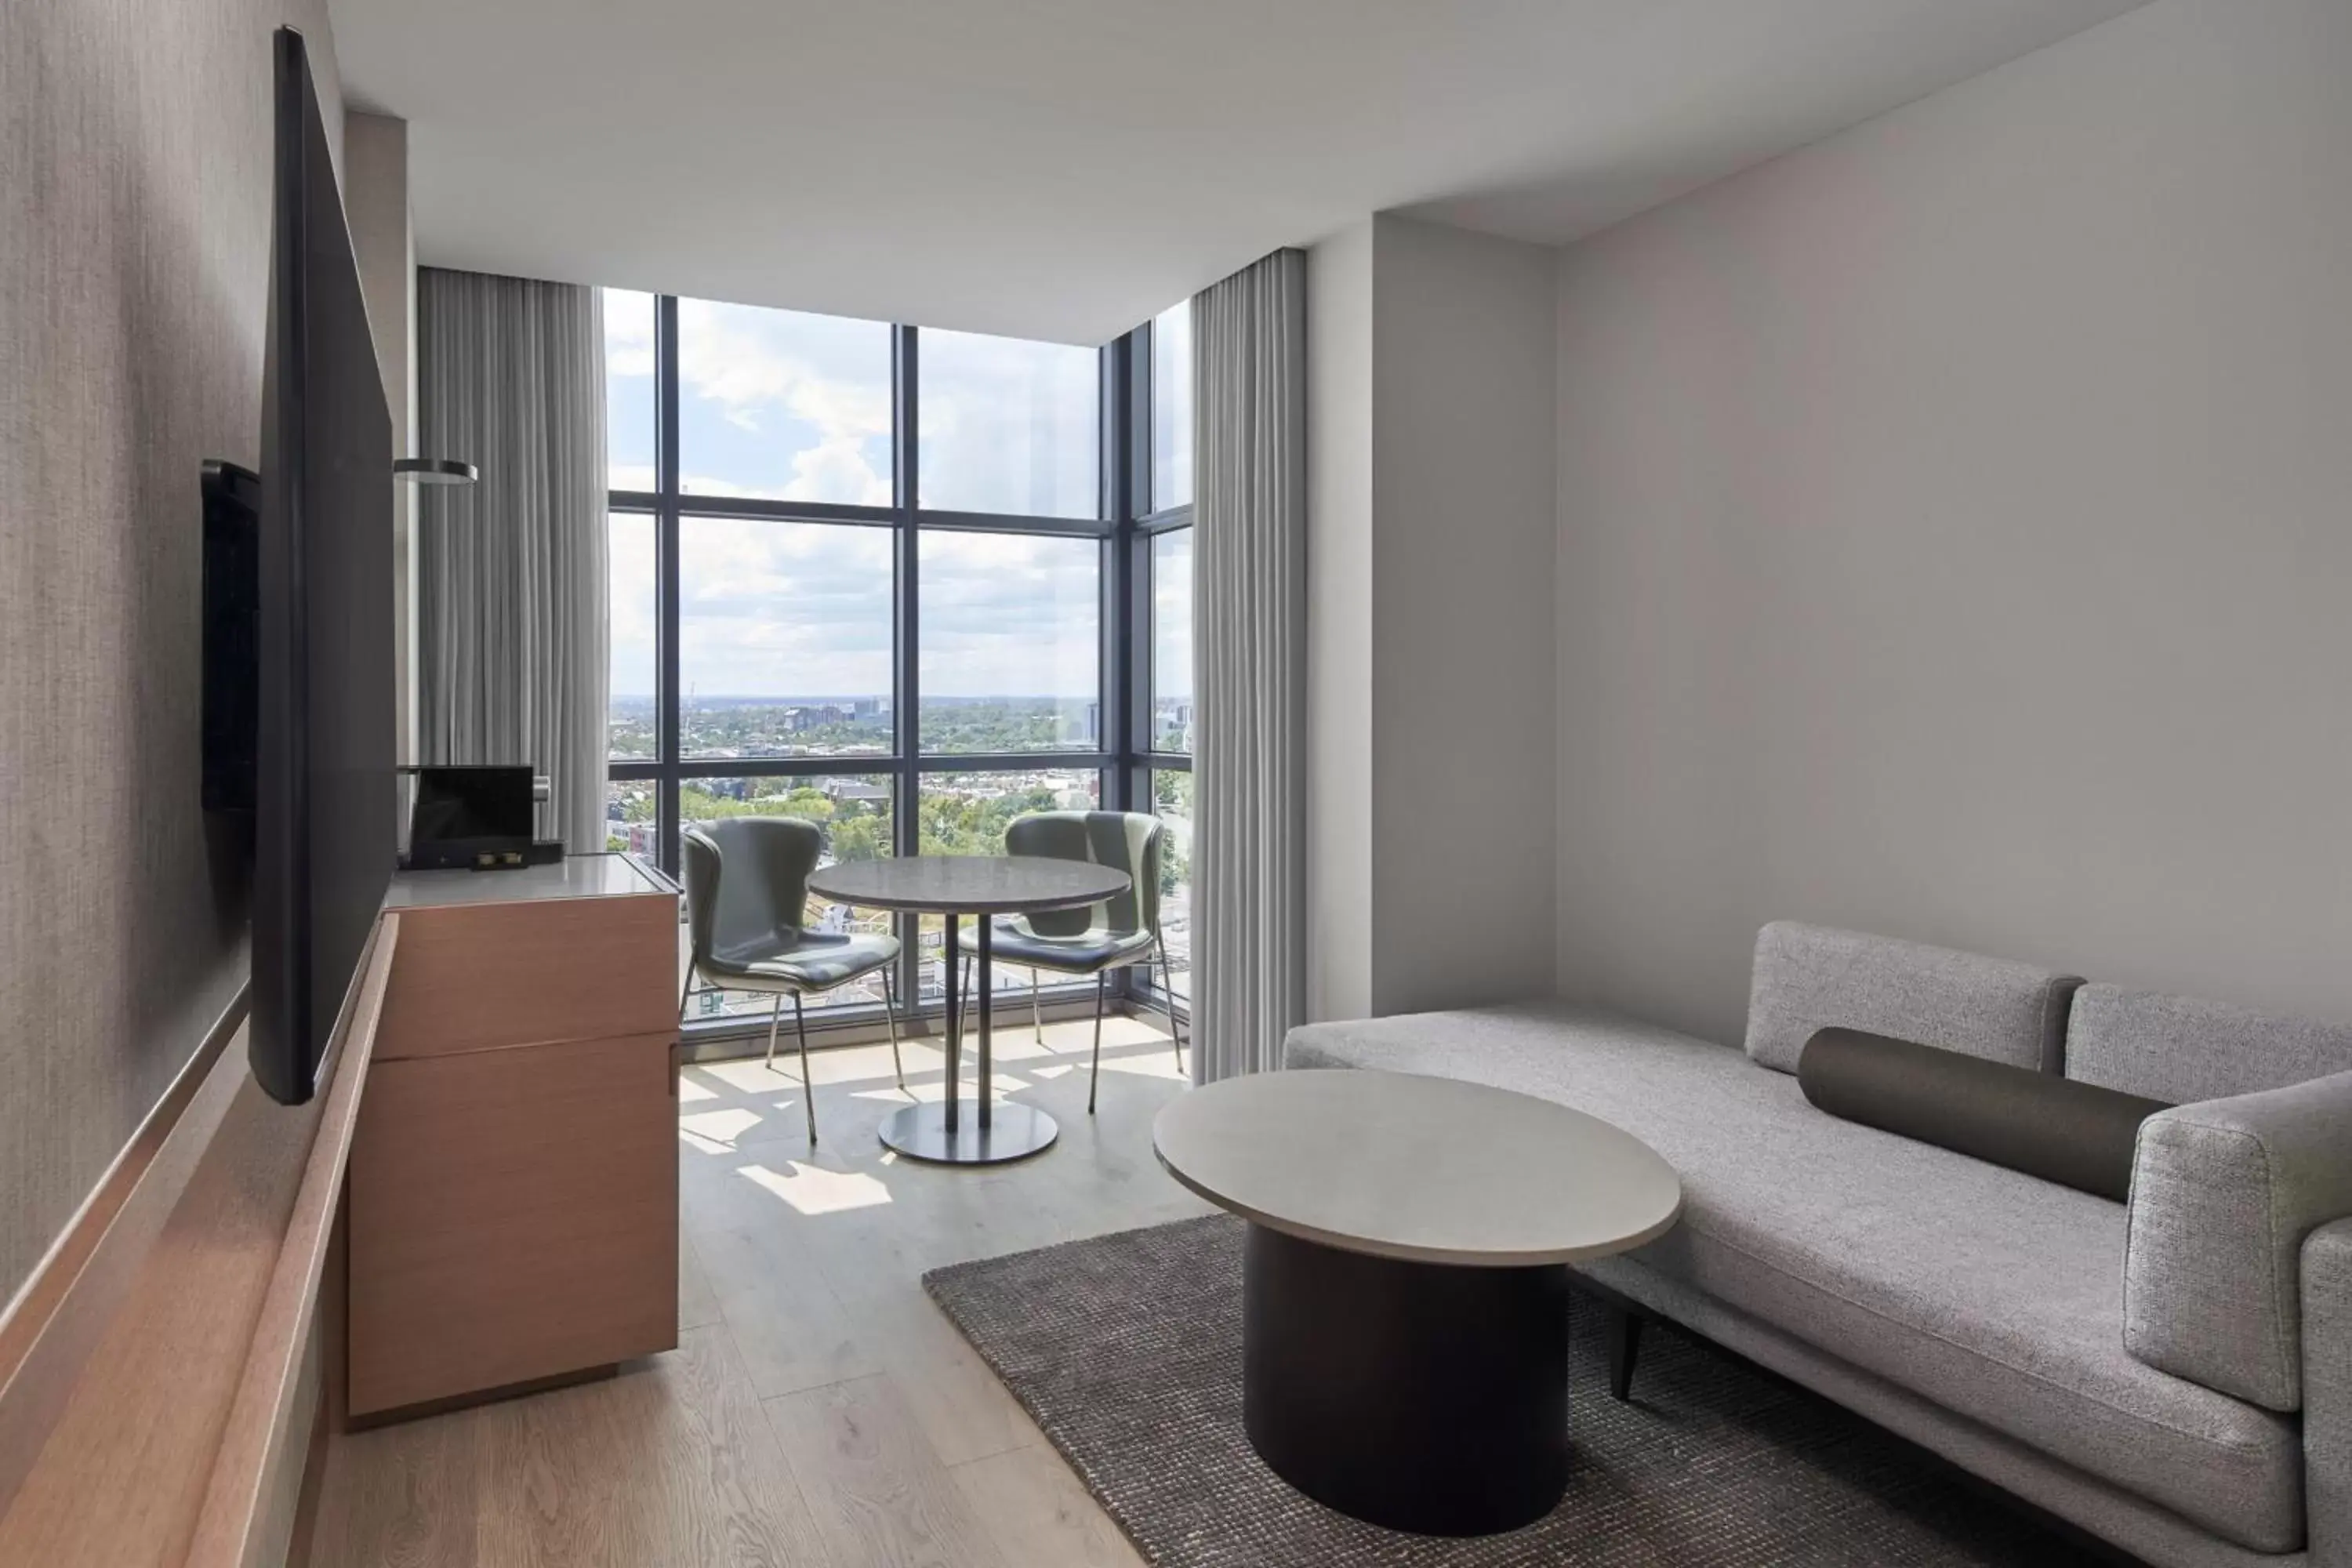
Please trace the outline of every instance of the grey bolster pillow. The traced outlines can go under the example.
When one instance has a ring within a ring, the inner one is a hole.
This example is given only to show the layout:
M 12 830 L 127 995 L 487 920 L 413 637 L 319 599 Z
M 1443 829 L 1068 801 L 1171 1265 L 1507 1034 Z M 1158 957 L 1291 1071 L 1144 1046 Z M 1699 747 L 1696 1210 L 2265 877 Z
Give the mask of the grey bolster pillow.
M 1851 1029 L 1827 1026 L 1812 1035 L 1801 1053 L 1797 1076 L 1807 1100 L 1831 1114 L 2120 1202 L 2127 1199 L 2139 1124 L 2168 1104 L 2043 1072 Z

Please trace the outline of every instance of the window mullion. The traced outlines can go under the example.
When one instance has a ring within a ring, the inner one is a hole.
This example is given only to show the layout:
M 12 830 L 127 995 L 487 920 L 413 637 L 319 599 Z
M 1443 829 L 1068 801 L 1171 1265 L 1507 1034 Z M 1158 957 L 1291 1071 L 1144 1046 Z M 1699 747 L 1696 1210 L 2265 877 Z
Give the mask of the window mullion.
M 915 521 L 919 500 L 917 452 L 919 349 L 917 328 L 900 323 L 893 328 L 893 500 L 896 510 L 895 607 L 893 679 L 898 787 L 894 793 L 893 852 L 900 856 L 919 854 L 920 750 L 919 536 Z M 921 996 L 920 918 L 903 911 L 896 919 L 901 948 L 898 982 L 902 998 L 919 1010 Z
M 664 868 L 676 875 L 679 861 L 679 789 L 677 767 L 680 750 L 680 562 L 678 436 L 679 430 L 677 297 L 661 294 L 656 300 L 656 440 L 657 685 L 658 739 L 656 758 L 665 766 L 657 785 L 658 858 Z

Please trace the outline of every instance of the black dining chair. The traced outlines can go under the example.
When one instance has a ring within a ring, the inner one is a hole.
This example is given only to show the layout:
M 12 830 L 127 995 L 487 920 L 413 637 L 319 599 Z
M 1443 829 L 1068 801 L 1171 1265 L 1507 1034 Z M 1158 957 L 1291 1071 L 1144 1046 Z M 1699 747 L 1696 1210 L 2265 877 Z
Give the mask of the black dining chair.
M 1009 824 L 1005 837 L 1006 853 L 1095 863 L 1128 873 L 1130 889 L 1108 900 L 1086 908 L 996 919 L 992 932 L 994 961 L 1029 967 L 1032 972 L 1033 1025 L 1042 1044 L 1042 1014 L 1036 996 L 1038 971 L 1095 978 L 1096 984 L 1094 1042 L 1087 1110 L 1094 1112 L 1098 1080 L 1101 1029 L 1108 975 L 1118 968 L 1160 962 L 1171 1042 L 1180 1071 L 1183 1065 L 1182 1044 L 1172 1004 L 1172 986 L 1160 911 L 1160 876 L 1165 827 L 1157 816 L 1106 811 L 1054 811 L 1026 815 Z
M 879 971 L 884 978 L 886 1009 L 898 1087 L 905 1089 L 895 1010 L 894 972 L 901 945 L 894 935 L 867 932 L 835 933 L 811 931 L 805 926 L 809 876 L 818 866 L 824 840 L 818 825 L 797 817 L 726 817 L 686 830 L 683 842 L 690 958 L 680 1004 L 681 1019 L 697 974 L 714 988 L 769 994 L 773 997 L 766 1061 L 772 1069 L 782 1001 L 793 999 L 809 1141 L 817 1142 L 803 1002 L 805 994 L 825 992 Z

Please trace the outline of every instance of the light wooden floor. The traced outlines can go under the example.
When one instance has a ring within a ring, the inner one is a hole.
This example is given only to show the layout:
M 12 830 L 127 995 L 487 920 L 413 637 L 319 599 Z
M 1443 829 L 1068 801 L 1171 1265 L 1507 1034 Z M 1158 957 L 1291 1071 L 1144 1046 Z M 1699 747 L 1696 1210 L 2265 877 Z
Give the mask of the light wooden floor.
M 1001 1091 L 1053 1111 L 1064 1129 L 1058 1145 L 1035 1160 L 984 1172 L 899 1162 L 877 1144 L 877 1122 L 908 1098 L 894 1087 L 887 1045 L 815 1055 L 820 1146 L 811 1152 L 790 1058 L 688 1067 L 681 1100 L 681 1343 L 677 1352 L 628 1366 L 614 1380 L 337 1438 L 331 1454 L 311 1562 L 322 1568 L 483 1568 L 805 1564 L 851 1568 L 1108 1568 L 1141 1560 L 920 1289 L 919 1275 L 936 1265 L 1209 1212 L 1161 1172 L 1149 1146 L 1151 1118 L 1181 1084 L 1164 1031 L 1139 1018 L 1107 1022 L 1099 1114 L 1085 1115 L 1088 1023 L 1049 1024 L 1040 1050 L 1024 1019 L 998 1029 Z M 944 1089 L 941 1052 L 928 1040 L 906 1047 L 910 1093 L 935 1100 Z

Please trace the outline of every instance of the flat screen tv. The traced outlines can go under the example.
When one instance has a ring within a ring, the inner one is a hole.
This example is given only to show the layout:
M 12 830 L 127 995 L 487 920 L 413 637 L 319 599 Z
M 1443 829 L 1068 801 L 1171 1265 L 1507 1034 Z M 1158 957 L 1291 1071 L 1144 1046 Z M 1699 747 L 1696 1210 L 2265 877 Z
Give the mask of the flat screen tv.
M 394 868 L 396 844 L 392 428 L 352 242 L 303 39 L 292 28 L 276 34 L 274 191 L 255 579 L 251 1068 L 275 1100 L 297 1104 L 311 1097 Z

